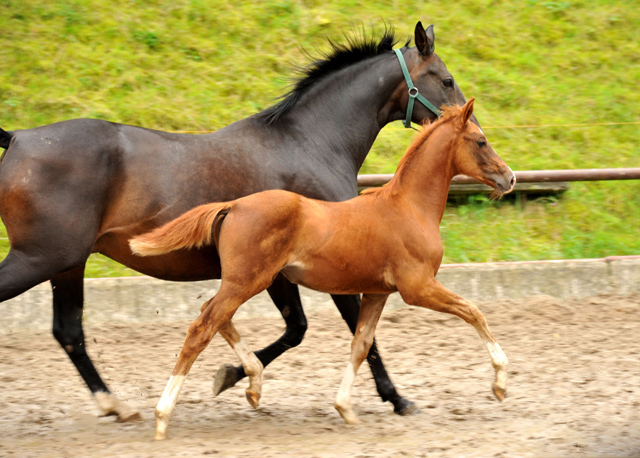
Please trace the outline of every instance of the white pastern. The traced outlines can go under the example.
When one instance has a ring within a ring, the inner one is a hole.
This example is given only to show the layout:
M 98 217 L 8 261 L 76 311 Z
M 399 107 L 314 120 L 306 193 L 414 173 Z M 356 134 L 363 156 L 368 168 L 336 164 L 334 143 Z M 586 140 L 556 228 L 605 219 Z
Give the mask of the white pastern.
M 495 381 L 492 388 L 494 393 L 498 400 L 502 402 L 506 398 L 507 378 L 507 373 L 508 359 L 498 343 L 489 342 L 485 342 L 486 347 L 490 355 L 495 373 Z
M 355 378 L 355 371 L 351 361 L 348 364 L 343 378 L 334 404 L 335 407 L 343 418 L 348 424 L 358 424 L 358 419 L 352 409 L 350 401 L 350 391 Z
M 341 406 L 350 406 L 350 393 L 351 387 L 355 379 L 355 372 L 353 366 L 351 362 L 349 362 L 345 371 L 336 399 L 336 404 L 339 404 Z
M 175 407 L 180 392 L 186 378 L 184 375 L 177 375 L 175 376 L 171 376 L 156 407 L 155 413 L 156 417 L 156 431 L 155 440 L 161 440 L 165 438 L 169 420 L 172 412 Z
M 498 343 L 490 342 L 485 342 L 485 345 L 490 355 L 493 365 L 504 369 L 505 371 L 508 364 L 508 360 L 506 355 Z
M 241 361 L 250 382 L 249 387 L 246 391 L 246 396 L 248 401 L 252 407 L 257 408 L 261 397 L 262 387 L 262 379 L 263 365 L 241 338 L 238 342 L 234 342 L 232 346 L 235 352 Z

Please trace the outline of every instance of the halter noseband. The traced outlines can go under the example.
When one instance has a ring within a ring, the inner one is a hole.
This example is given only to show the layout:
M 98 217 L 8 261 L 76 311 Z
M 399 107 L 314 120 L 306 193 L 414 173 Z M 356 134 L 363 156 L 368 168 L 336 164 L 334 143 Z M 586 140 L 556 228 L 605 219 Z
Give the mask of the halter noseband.
M 406 128 L 410 128 L 411 124 L 412 114 L 415 101 L 415 98 L 438 117 L 441 115 L 441 111 L 424 97 L 419 92 L 418 88 L 414 86 L 405 62 L 402 52 L 398 49 L 393 49 L 397 56 L 404 76 L 408 86 L 409 100 L 408 102 L 406 118 L 403 123 Z

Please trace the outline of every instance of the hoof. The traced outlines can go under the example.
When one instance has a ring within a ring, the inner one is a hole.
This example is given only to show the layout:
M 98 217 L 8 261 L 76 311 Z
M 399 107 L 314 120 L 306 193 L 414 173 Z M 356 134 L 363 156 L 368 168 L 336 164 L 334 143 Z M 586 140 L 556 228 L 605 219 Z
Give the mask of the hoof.
M 350 425 L 356 425 L 360 423 L 359 419 L 358 418 L 350 407 L 348 408 L 342 408 L 341 406 L 335 405 L 334 406 L 346 423 Z
M 230 364 L 224 364 L 219 368 L 214 381 L 213 390 L 214 396 L 217 396 L 224 391 L 234 386 L 240 379 L 238 372 L 234 366 Z
M 249 403 L 253 408 L 257 408 L 259 404 L 259 402 L 261 395 L 258 393 L 254 391 L 247 389 L 246 392 L 246 396 L 247 400 Z
M 416 415 L 420 413 L 420 410 L 415 403 L 404 398 L 400 398 L 397 402 L 394 403 L 394 412 L 398 415 L 403 416 Z
M 106 392 L 97 392 L 94 396 L 99 408 L 101 412 L 101 416 L 118 416 L 116 421 L 121 423 L 139 420 L 141 419 L 141 415 L 135 410 L 130 408 L 125 404 L 118 400 L 112 393 Z
M 140 413 L 136 411 L 132 411 L 130 412 L 122 413 L 118 414 L 118 418 L 117 418 L 116 422 L 121 423 L 134 422 L 142 420 L 142 417 Z
M 501 402 L 503 402 L 506 397 L 506 389 L 498 386 L 495 383 L 492 387 L 492 390 L 496 398 Z

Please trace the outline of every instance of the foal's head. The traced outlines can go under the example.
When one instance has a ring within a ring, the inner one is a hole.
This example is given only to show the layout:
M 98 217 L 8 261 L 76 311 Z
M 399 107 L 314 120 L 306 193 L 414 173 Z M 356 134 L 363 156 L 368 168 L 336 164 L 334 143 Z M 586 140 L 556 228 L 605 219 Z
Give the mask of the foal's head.
M 492 148 L 481 129 L 469 120 L 473 113 L 474 97 L 470 99 L 463 107 L 444 108 L 445 112 L 443 118 L 451 117 L 450 122 L 456 131 L 452 163 L 454 173 L 467 175 L 492 187 L 498 196 L 510 192 L 513 188 L 516 181 L 514 173 Z

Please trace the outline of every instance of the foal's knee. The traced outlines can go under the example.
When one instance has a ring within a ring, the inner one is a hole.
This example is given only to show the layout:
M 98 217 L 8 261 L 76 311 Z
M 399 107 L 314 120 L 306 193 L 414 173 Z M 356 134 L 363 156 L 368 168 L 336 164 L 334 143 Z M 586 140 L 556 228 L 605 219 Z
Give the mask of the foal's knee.
M 364 336 L 360 339 L 355 339 L 352 341 L 352 345 L 351 349 L 352 353 L 357 359 L 357 363 L 361 364 L 367 356 L 370 349 L 373 343 L 374 339 L 373 333 L 370 335 Z
M 198 354 L 204 350 L 208 345 L 211 339 L 207 328 L 196 321 L 189 326 L 186 339 L 183 345 L 183 351 L 189 354 Z
M 466 322 L 474 326 L 481 325 L 486 325 L 486 319 L 484 315 L 476 305 L 468 301 L 464 300 L 464 305 L 462 317 Z

